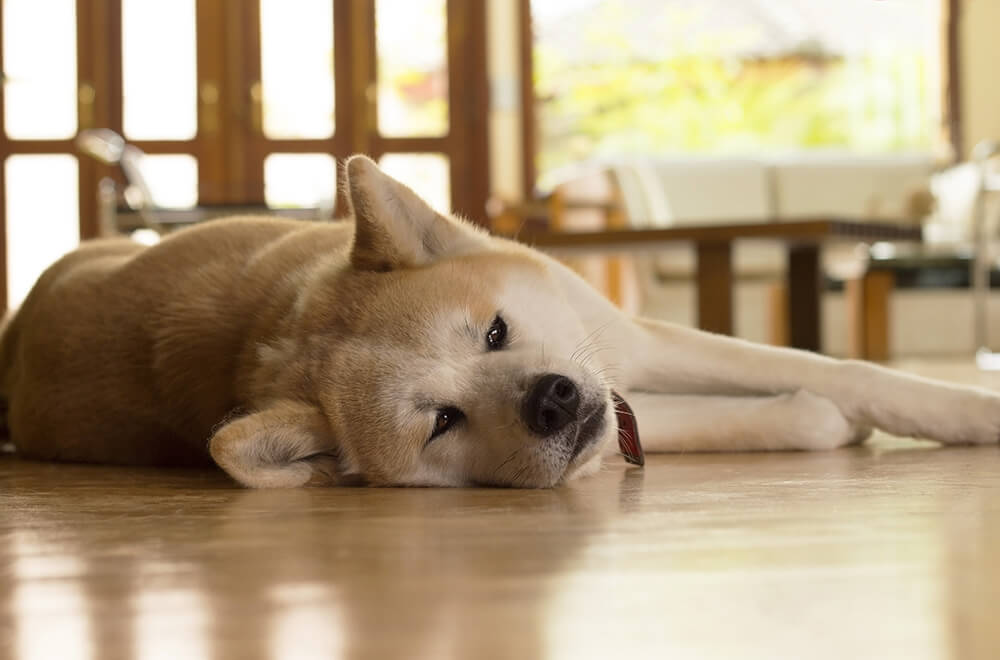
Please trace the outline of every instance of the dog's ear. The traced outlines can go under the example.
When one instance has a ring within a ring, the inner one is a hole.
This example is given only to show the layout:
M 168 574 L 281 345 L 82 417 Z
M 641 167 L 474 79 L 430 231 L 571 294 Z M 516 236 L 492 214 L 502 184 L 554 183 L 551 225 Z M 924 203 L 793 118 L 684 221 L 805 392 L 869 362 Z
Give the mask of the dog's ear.
M 437 213 L 412 190 L 381 171 L 373 161 L 364 156 L 355 155 L 346 162 L 347 191 L 356 225 L 356 230 L 352 254 L 352 265 L 357 269 L 384 271 L 404 267 L 425 265 L 441 258 L 482 251 L 488 248 L 488 239 L 486 235 L 469 224 Z
M 283 488 L 307 485 L 334 485 L 339 482 L 338 449 L 323 415 L 315 407 L 298 402 L 282 401 L 273 404 L 262 411 L 234 419 L 218 428 L 209 442 L 210 453 L 217 464 L 235 479 L 244 485 L 255 488 Z

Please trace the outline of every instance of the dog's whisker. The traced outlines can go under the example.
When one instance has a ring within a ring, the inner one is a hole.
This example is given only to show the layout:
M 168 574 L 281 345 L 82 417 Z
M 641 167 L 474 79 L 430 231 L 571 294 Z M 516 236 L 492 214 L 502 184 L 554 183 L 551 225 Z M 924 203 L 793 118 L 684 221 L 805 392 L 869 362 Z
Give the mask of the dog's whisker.
M 573 352 L 570 359 L 574 359 L 581 353 L 587 350 L 591 346 L 593 345 L 589 338 L 585 338 L 578 343 Z
M 589 346 L 587 351 L 579 362 L 585 366 L 589 364 L 592 359 L 600 353 L 605 351 L 610 350 L 610 346 L 595 343 L 590 345 Z
M 580 347 L 588 345 L 594 335 L 597 331 L 596 329 L 589 333 L 579 341 L 577 345 L 577 349 L 581 348 Z
M 597 327 L 582 339 L 577 345 L 570 357 L 571 361 L 577 361 L 577 356 L 581 353 L 585 353 L 589 350 L 595 347 L 602 346 L 599 342 L 601 336 L 606 329 L 616 322 L 616 319 L 612 319 Z M 610 347 L 605 346 L 600 349 L 603 350 Z
M 527 465 L 524 465 L 516 471 L 512 476 L 510 481 L 511 485 L 517 486 L 521 480 L 528 467 Z
M 596 369 L 591 367 L 590 362 L 592 355 L 588 355 L 587 358 L 575 360 L 584 370 L 590 373 L 604 384 L 609 387 L 615 384 L 621 372 L 619 365 L 613 363 L 605 364 Z M 604 347 L 598 350 L 606 350 Z
M 499 472 L 503 468 L 519 454 L 523 447 L 516 449 L 500 464 L 496 468 L 493 473 L 493 477 L 498 476 Z
M 603 367 L 592 372 L 596 376 L 600 378 L 604 377 L 605 374 L 609 374 L 616 375 L 621 373 L 621 369 L 614 365 L 607 365 Z
M 593 353 L 589 352 L 583 356 L 578 362 L 580 365 L 586 369 L 589 369 L 589 366 L 593 357 Z
M 600 335 L 608 328 L 618 320 L 614 318 L 610 320 L 599 326 L 585 337 L 583 341 L 585 342 L 593 338 L 594 342 L 600 339 Z

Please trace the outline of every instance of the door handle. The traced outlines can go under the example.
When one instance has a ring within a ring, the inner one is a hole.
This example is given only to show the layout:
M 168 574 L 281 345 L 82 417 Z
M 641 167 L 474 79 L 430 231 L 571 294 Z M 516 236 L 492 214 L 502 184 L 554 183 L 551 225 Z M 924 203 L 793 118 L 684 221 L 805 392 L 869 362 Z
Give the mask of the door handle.
M 200 110 L 199 108 L 201 132 L 206 135 L 210 135 L 219 131 L 219 90 L 217 84 L 212 81 L 207 81 L 201 84 L 199 92 Z
M 263 135 L 262 114 L 262 86 L 260 81 L 256 81 L 251 85 L 249 90 L 250 104 L 250 120 L 252 132 L 258 135 Z

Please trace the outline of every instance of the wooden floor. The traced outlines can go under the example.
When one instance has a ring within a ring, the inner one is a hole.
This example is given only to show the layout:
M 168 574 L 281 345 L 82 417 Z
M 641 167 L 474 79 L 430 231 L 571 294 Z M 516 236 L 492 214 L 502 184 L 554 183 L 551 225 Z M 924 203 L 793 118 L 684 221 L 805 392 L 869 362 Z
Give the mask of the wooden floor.
M 34 464 L 0 456 L 0 657 L 57 660 L 131 658 L 503 658 L 1000 658 L 1000 448 L 942 448 L 881 437 L 872 446 L 820 454 L 651 456 L 644 471 L 613 461 L 596 477 L 554 490 L 326 489 L 258 492 L 240 490 L 218 473 L 116 469 Z M 980 379 L 964 367 L 931 371 L 964 380 Z

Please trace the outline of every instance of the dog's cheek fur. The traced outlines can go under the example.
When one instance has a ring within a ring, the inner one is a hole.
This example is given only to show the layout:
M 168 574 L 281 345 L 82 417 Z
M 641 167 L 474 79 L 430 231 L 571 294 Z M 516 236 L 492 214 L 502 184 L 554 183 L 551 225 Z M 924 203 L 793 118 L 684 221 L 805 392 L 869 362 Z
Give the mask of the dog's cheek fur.
M 405 357 L 399 348 L 375 336 L 374 341 L 345 341 L 338 344 L 336 351 L 323 362 L 324 366 L 314 379 L 317 384 L 320 406 L 338 440 L 345 471 L 360 474 L 371 485 L 406 485 L 404 477 L 412 472 L 416 458 L 412 424 L 406 424 L 399 414 L 400 394 L 389 385 L 398 381 L 394 365 Z

